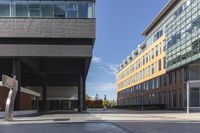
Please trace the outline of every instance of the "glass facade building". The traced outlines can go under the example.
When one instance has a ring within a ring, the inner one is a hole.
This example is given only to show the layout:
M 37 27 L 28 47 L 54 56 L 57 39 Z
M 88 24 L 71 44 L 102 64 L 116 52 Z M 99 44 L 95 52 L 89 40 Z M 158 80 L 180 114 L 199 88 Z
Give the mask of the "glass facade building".
M 167 47 L 167 70 L 171 70 L 198 59 L 199 59 L 200 55 L 200 1 L 198 0 L 188 0 L 183 3 L 169 19 L 167 22 L 166 29 L 167 42 L 166 40 Z
M 95 18 L 95 1 L 91 0 L 66 0 L 53 0 L 4 0 L 0 0 L 0 17 L 14 17 L 33 18 Z

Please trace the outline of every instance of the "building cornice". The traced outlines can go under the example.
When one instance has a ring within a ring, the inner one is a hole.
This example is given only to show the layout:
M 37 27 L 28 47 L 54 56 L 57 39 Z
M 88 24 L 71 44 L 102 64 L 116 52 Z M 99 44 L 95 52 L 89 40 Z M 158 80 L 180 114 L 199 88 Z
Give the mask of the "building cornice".
M 176 4 L 182 0 L 169 0 L 168 2 L 158 14 L 153 20 L 146 28 L 142 33 L 142 35 L 147 36 L 150 31 L 152 31 L 153 28 L 166 16 L 169 11 L 171 11 Z

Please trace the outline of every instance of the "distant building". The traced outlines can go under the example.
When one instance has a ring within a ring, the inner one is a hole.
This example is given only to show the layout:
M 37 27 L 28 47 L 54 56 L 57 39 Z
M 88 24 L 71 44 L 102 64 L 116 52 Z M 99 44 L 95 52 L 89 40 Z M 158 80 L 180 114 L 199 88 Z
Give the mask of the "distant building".
M 116 74 L 117 96 L 117 105 L 139 105 L 144 104 L 148 105 L 155 104 L 165 104 L 167 108 L 180 108 L 182 109 L 186 107 L 186 82 L 192 80 L 200 80 L 200 8 L 200 0 L 170 0 L 143 32 L 145 39 L 143 43 L 127 57 L 120 66 L 120 71 Z M 199 88 L 194 88 L 191 94 L 190 105 L 193 107 L 199 107 L 200 103 Z

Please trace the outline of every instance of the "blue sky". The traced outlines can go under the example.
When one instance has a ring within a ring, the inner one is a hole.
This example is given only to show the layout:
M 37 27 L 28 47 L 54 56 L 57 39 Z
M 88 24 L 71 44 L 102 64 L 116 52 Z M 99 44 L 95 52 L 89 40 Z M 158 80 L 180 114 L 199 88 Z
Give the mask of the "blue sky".
M 146 27 L 155 17 L 167 2 L 169 0 L 97 0 L 96 6 L 97 30 L 96 40 L 93 55 L 94 56 L 92 62 L 89 72 L 87 80 L 86 89 L 86 93 L 94 97 L 97 93 L 101 99 L 106 94 L 108 99 L 116 99 L 115 84 L 115 73 L 117 72 L 119 65 L 133 50 L 137 48 L 138 44 L 142 43 L 144 41 L 144 37 L 141 34 Z

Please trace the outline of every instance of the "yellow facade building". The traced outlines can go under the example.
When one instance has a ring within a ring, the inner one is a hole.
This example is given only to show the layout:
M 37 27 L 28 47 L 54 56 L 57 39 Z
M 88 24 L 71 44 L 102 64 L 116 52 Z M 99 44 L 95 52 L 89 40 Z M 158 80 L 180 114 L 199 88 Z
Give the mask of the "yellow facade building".
M 161 37 L 154 43 L 148 47 L 143 44 L 140 46 L 139 46 L 137 50 L 133 52 L 135 58 L 129 59 L 130 63 L 127 62 L 127 65 L 117 73 L 116 78 L 117 81 L 116 82 L 117 90 L 115 91 L 119 92 L 125 89 L 129 88 L 147 81 L 164 74 L 166 73 L 165 66 L 165 49 L 164 44 L 165 40 L 165 36 L 164 35 Z M 139 53 L 137 52 L 142 51 Z
M 128 56 L 126 61 L 124 61 L 119 72 L 116 75 L 116 92 L 118 97 L 117 100 L 118 105 L 131 105 L 136 104 L 134 105 L 141 104 L 141 101 L 142 102 L 146 104 L 151 103 L 148 92 L 149 92 L 155 88 L 158 88 L 162 77 L 166 72 L 166 66 L 165 47 L 165 43 L 166 39 L 165 35 L 162 35 L 161 37 L 152 44 L 148 46 L 144 43 L 138 46 L 138 50 L 137 48 L 129 57 Z M 133 93 L 135 94 L 129 97 L 123 97 L 124 93 L 127 93 L 126 92 Z M 142 100 L 140 95 L 143 95 Z

